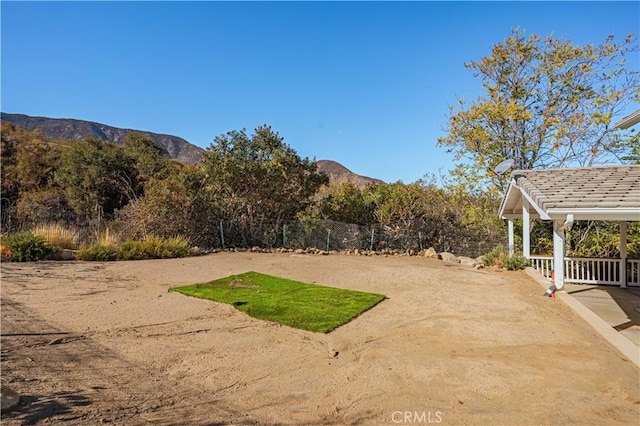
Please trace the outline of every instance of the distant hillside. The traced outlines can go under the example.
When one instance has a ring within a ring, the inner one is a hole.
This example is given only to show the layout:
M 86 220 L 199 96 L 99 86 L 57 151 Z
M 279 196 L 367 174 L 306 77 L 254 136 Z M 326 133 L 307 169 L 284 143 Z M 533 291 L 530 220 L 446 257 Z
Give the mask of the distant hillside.
M 22 114 L 11 114 L 2 112 L 1 117 L 2 122 L 7 122 L 28 131 L 40 130 L 43 134 L 51 137 L 72 140 L 78 140 L 90 137 L 95 137 L 119 144 L 123 143 L 128 134 L 135 132 L 143 134 L 153 140 L 155 144 L 164 150 L 170 158 L 176 159 L 184 164 L 192 164 L 198 162 L 202 156 L 204 150 L 177 136 L 153 133 L 147 131 L 118 128 L 94 122 L 72 119 L 59 119 L 43 117 L 34 117 Z
M 204 150 L 179 137 L 170 135 L 160 134 L 142 130 L 122 129 L 95 122 L 73 119 L 61 119 L 30 116 L 22 114 L 12 114 L 2 112 L 1 117 L 2 122 L 7 122 L 28 131 L 39 130 L 45 135 L 55 138 L 61 138 L 71 140 L 79 140 L 90 137 L 95 137 L 119 144 L 123 143 L 128 134 L 135 132 L 146 135 L 167 153 L 169 157 L 177 160 L 185 164 L 197 163 L 202 157 Z M 340 182 L 349 181 L 362 188 L 370 183 L 384 183 L 380 180 L 355 174 L 337 162 L 329 160 L 317 160 L 319 171 L 324 172 L 329 176 L 331 180 Z
M 362 176 L 354 173 L 339 163 L 331 160 L 318 160 L 317 163 L 319 171 L 327 174 L 333 182 L 351 182 L 361 189 L 371 183 L 385 183 L 378 179 Z

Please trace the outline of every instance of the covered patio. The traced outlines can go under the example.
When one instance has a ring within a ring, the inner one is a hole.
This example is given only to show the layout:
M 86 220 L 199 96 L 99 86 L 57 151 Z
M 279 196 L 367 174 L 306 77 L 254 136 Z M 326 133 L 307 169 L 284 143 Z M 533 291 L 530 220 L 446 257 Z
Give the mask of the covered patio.
M 508 241 L 510 254 L 514 254 L 514 219 L 522 219 L 522 255 L 531 261 L 534 268 L 549 279 L 554 272 L 554 283 L 557 289 L 562 289 L 565 283 L 597 284 L 640 287 L 640 259 L 627 259 L 627 230 L 628 222 L 640 221 L 640 165 L 618 165 L 593 167 L 531 170 L 515 170 L 511 174 L 509 187 L 502 201 L 499 213 L 500 217 L 508 221 Z M 620 257 L 616 259 L 584 258 L 565 257 L 565 234 L 577 220 L 614 221 L 619 224 L 620 240 Z M 535 218 L 553 222 L 553 256 L 531 255 L 530 250 L 531 220 Z

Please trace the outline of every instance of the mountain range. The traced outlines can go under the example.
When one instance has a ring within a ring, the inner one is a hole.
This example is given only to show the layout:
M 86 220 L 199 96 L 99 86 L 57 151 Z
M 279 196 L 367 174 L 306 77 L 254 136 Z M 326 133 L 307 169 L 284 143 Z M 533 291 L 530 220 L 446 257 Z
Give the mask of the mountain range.
M 128 134 L 136 132 L 140 133 L 151 139 L 154 143 L 165 151 L 169 157 L 177 160 L 185 164 L 192 164 L 199 161 L 204 151 L 202 148 L 196 146 L 177 136 L 159 134 L 147 131 L 118 128 L 95 122 L 72 119 L 61 119 L 42 117 L 35 117 L 22 114 L 11 114 L 2 112 L 1 117 L 2 122 L 7 122 L 26 130 L 32 131 L 39 130 L 46 136 L 65 139 L 74 141 L 93 137 L 119 144 L 123 143 Z
M 154 133 L 150 131 L 118 128 L 100 123 L 76 119 L 39 117 L 22 114 L 2 113 L 0 121 L 10 123 L 17 127 L 30 131 L 38 131 L 47 136 L 75 141 L 91 137 L 97 138 L 119 144 L 123 143 L 129 133 L 139 133 L 145 135 L 166 152 L 169 157 L 177 160 L 184 164 L 193 164 L 199 161 L 205 150 L 177 136 Z M 363 187 L 370 183 L 383 183 L 381 180 L 363 176 L 354 173 L 336 161 L 328 160 L 317 160 L 318 170 L 327 174 L 332 181 L 341 182 L 349 181 L 359 187 Z

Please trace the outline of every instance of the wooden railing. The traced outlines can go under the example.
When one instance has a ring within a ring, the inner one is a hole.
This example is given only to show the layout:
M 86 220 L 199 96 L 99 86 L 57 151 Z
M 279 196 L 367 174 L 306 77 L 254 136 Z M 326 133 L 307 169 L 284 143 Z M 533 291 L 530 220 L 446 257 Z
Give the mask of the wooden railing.
M 565 258 L 564 271 L 564 281 L 568 283 L 618 285 L 622 285 L 622 259 L 582 258 Z M 550 279 L 553 268 L 553 257 L 549 256 L 530 256 L 531 265 L 544 276 Z M 632 286 L 640 286 L 640 260 L 632 259 L 627 259 L 626 265 L 627 273 L 627 285 Z

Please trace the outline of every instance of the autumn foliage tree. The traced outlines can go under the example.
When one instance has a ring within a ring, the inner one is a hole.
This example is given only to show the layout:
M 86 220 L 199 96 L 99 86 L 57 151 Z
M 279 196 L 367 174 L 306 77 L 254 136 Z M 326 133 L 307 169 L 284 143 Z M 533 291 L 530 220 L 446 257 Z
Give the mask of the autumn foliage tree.
M 1 132 L 2 176 L 2 196 L 14 202 L 18 199 L 20 193 L 35 190 L 41 190 L 52 184 L 60 153 L 56 142 L 38 132 L 25 131 L 7 123 L 2 123 Z
M 459 177 L 467 178 L 472 174 L 501 188 L 505 180 L 488 172 L 505 159 L 515 159 L 515 168 L 524 169 L 591 165 L 611 161 L 620 162 L 622 157 L 629 156 L 633 146 L 629 143 L 620 143 L 619 133 L 611 130 L 613 116 L 619 115 L 630 102 L 639 101 L 637 60 L 629 66 L 627 60 L 630 55 L 637 54 L 637 39 L 632 35 L 619 42 L 611 35 L 602 44 L 578 46 L 569 41 L 534 35 L 526 37 L 524 31 L 513 30 L 510 36 L 492 48 L 491 55 L 465 64 L 481 81 L 485 94 L 469 103 L 462 99 L 451 109 L 446 129 L 446 135 L 438 140 L 438 144 L 454 153 L 458 160 L 464 159 L 468 162 L 458 168 Z
M 52 221 L 63 221 L 73 215 L 71 208 L 67 204 L 64 192 L 55 182 L 55 173 L 59 164 L 61 151 L 69 142 L 48 137 L 37 131 L 26 131 L 7 123 L 2 123 L 1 134 L 2 171 L 1 176 L 2 212 L 3 220 L 12 217 L 16 222 L 25 221 L 36 221 L 46 218 Z

